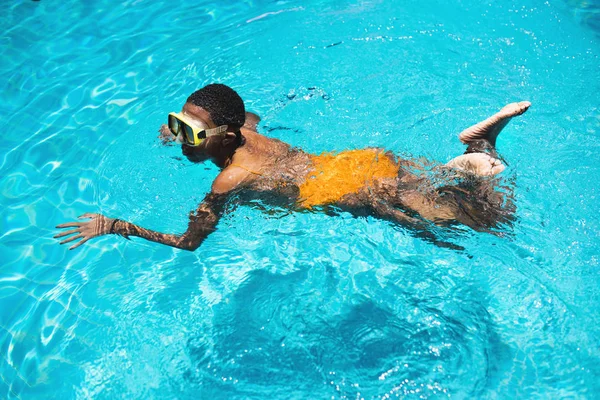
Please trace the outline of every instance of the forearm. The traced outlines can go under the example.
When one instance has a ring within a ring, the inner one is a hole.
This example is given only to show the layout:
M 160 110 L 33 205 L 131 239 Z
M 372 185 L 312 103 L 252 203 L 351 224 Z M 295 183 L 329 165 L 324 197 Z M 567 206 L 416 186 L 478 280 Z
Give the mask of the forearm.
M 117 234 L 125 237 L 136 236 L 147 240 L 190 251 L 196 250 L 206 237 L 215 230 L 227 199 L 227 195 L 211 193 L 205 198 L 196 211 L 190 214 L 190 220 L 187 230 L 182 235 L 165 234 L 143 228 L 131 223 L 117 219 L 110 218 L 100 214 L 87 213 L 80 216 L 80 221 L 57 225 L 59 229 L 68 229 L 54 236 L 56 238 L 69 237 L 59 243 L 62 244 L 68 243 L 78 240 L 69 250 L 75 249 L 93 238 L 109 234 Z M 88 219 L 82 222 L 81 219 Z
M 181 249 L 193 251 L 197 248 L 213 229 L 207 227 L 206 229 L 197 229 L 192 232 L 189 231 L 181 235 L 170 234 L 166 234 L 146 229 L 125 221 L 117 220 L 114 225 L 111 233 L 117 234 L 125 237 L 134 236 L 139 237 L 154 242 Z

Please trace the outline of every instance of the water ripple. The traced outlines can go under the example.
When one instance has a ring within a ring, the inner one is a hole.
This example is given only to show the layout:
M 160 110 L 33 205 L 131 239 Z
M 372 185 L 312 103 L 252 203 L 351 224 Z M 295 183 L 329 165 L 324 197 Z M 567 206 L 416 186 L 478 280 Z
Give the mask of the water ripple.
M 593 397 L 599 390 L 598 249 L 600 226 L 597 185 L 600 121 L 597 100 L 599 78 L 595 2 L 537 3 L 392 2 L 256 1 L 188 4 L 184 7 L 133 0 L 119 3 L 23 2 L 1 4 L 0 116 L 8 132 L 0 146 L 0 398 L 57 397 L 102 398 L 111 392 L 134 398 L 284 398 Z M 280 212 L 266 217 L 259 207 L 240 207 L 224 219 L 196 253 L 188 253 L 135 239 L 103 237 L 72 253 L 56 244 L 54 226 L 86 212 L 100 212 L 165 232 L 181 232 L 217 172 L 214 167 L 189 165 L 175 147 L 164 148 L 155 139 L 167 111 L 178 110 L 191 91 L 215 80 L 232 85 L 262 118 L 261 132 L 314 152 L 373 146 L 445 162 L 464 150 L 455 133 L 491 114 L 508 101 L 527 99 L 535 104 L 526 115 L 511 123 L 499 141 L 499 149 L 509 165 L 507 176 L 517 199 L 517 220 L 511 234 L 499 237 L 466 231 L 437 233 L 467 249 L 461 252 L 438 248 L 376 219 Z

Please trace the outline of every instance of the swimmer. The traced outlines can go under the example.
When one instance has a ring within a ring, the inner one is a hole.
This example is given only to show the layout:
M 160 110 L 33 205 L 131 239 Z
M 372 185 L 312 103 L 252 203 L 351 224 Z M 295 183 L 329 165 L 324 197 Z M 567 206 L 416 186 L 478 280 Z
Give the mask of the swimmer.
M 370 215 L 408 227 L 419 236 L 437 243 L 429 228 L 431 224 L 443 226 L 463 224 L 480 231 L 487 231 L 511 219 L 512 203 L 506 193 L 495 190 L 489 179 L 504 170 L 505 166 L 500 160 L 495 149 L 496 140 L 500 132 L 513 117 L 523 114 L 530 106 L 529 102 L 512 103 L 501 109 L 498 113 L 460 133 L 458 138 L 468 146 L 466 153 L 435 169 L 460 177 L 459 182 L 438 188 L 426 175 L 419 173 L 419 164 L 376 148 L 346 151 L 338 154 L 313 155 L 278 140 L 261 135 L 255 130 L 260 118 L 253 113 L 246 113 L 243 101 L 233 89 L 221 84 L 211 84 L 191 94 L 179 113 L 169 113 L 168 124 L 161 126 L 159 138 L 165 142 L 181 143 L 182 153 L 192 162 L 210 161 L 221 169 L 210 190 L 196 210 L 190 214 L 187 230 L 182 234 L 159 233 L 120 219 L 89 213 L 79 216 L 80 221 L 57 225 L 63 231 L 54 238 L 68 237 L 59 244 L 76 242 L 69 249 L 75 249 L 95 237 L 114 234 L 128 238 L 133 236 L 181 249 L 193 251 L 216 229 L 220 218 L 227 210 L 226 204 L 233 199 L 241 203 L 259 200 L 293 210 L 346 211 L 356 216 Z

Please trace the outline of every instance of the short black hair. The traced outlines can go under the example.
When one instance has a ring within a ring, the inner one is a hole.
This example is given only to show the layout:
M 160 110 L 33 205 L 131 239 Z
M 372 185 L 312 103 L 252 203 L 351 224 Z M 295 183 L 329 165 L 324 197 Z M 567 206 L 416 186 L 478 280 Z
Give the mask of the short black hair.
M 245 107 L 242 99 L 234 90 L 227 86 L 222 84 L 210 84 L 194 92 L 188 97 L 187 102 L 191 103 L 204 109 L 209 113 L 214 123 L 218 126 L 223 125 L 227 125 L 236 132 L 245 124 Z

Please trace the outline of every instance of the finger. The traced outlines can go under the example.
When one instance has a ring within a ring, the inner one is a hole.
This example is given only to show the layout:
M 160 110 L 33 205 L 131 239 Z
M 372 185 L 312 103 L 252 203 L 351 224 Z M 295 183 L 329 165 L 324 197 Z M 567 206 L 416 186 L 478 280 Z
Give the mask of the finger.
M 90 213 L 86 213 L 79 216 L 78 219 L 83 219 L 88 218 L 92 219 L 98 216 L 98 214 Z
M 79 229 L 74 229 L 72 230 L 63 232 L 58 234 L 52 237 L 55 238 L 59 238 L 79 232 Z
M 89 238 L 85 238 L 79 242 L 68 249 L 71 250 L 72 250 L 80 246 L 89 240 Z
M 70 222 L 72 223 L 68 223 L 57 225 L 56 228 L 63 228 L 76 227 L 80 227 L 82 223 L 78 222 Z
M 84 237 L 84 235 L 83 234 L 79 234 L 71 237 L 60 242 L 61 245 L 78 239 Z

